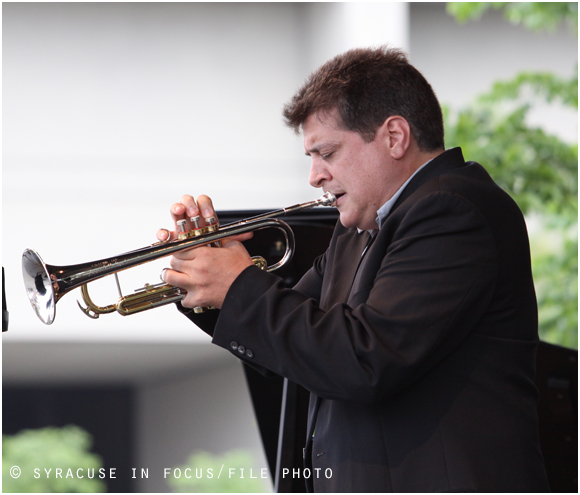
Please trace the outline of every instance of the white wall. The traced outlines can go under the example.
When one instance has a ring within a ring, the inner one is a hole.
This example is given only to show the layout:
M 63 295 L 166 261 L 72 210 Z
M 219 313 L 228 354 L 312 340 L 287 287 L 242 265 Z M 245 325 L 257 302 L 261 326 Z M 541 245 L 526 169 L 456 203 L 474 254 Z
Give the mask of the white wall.
M 104 3 L 88 4 L 16 3 L 3 5 L 3 264 L 6 270 L 12 330 L 8 338 L 43 338 L 48 330 L 40 327 L 21 292 L 20 255 L 26 247 L 36 248 L 48 264 L 67 265 L 113 256 L 154 242 L 156 229 L 170 225 L 168 208 L 185 193 L 212 195 L 219 209 L 273 207 L 316 197 L 304 178 L 308 167 L 294 135 L 281 124 L 280 109 L 299 82 L 294 34 L 294 4 L 162 4 Z M 191 339 L 191 334 L 177 330 L 182 319 L 171 309 L 121 322 L 113 315 L 106 324 L 90 323 L 77 309 L 72 295 L 60 302 L 56 321 L 50 330 L 50 338 L 114 340 L 120 338 L 157 339 L 159 325 L 168 325 L 164 338 Z M 147 282 L 156 282 L 163 263 L 138 277 L 129 272 L 121 276 L 123 289 L 129 292 Z M 77 328 L 87 328 L 80 336 Z

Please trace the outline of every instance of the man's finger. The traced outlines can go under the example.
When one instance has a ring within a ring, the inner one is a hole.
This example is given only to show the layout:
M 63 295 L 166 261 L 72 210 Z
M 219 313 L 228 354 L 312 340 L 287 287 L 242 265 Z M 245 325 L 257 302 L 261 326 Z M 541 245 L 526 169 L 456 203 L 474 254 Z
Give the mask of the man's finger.
M 184 207 L 184 214 L 188 220 L 192 217 L 195 217 L 199 215 L 199 209 L 198 205 L 192 195 L 184 195 L 181 199 L 181 203 Z
M 166 242 L 168 241 L 176 238 L 176 235 L 172 232 L 167 229 L 163 228 L 162 228 L 157 231 L 156 236 L 158 240 L 162 242 Z
M 206 221 L 211 218 L 215 218 L 216 223 L 217 221 L 217 216 L 215 212 L 211 198 L 205 195 L 202 195 L 197 198 L 198 209 L 201 215 Z
M 164 268 L 160 275 L 161 280 L 167 284 L 172 285 L 178 287 L 185 287 L 190 280 L 189 276 L 176 270 L 169 268 Z
M 251 239 L 253 236 L 253 232 L 247 232 L 245 233 L 236 235 L 224 238 L 221 241 L 222 246 L 224 246 L 228 243 L 232 241 L 242 242 Z

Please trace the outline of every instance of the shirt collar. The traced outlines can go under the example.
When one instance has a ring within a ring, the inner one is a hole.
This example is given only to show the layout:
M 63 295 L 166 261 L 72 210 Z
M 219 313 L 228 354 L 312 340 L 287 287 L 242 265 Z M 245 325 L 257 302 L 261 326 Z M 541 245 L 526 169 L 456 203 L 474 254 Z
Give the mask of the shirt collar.
M 377 210 L 377 217 L 376 221 L 380 230 L 383 223 L 390 212 L 393 206 L 406 187 L 416 174 L 428 164 L 432 159 L 426 162 L 413 173 L 408 179 L 397 191 L 390 199 Z

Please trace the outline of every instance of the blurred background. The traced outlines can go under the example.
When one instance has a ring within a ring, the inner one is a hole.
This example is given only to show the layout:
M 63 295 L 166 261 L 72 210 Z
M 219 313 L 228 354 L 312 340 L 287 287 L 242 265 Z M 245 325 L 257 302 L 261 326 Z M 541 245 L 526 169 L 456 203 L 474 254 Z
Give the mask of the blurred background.
M 76 306 L 77 291 L 59 301 L 54 324 L 45 327 L 32 312 L 22 285 L 21 254 L 25 248 L 35 248 L 49 265 L 70 265 L 109 257 L 151 244 L 158 228 L 171 226 L 168 208 L 184 194 L 210 194 L 217 210 L 278 208 L 320 196 L 307 183 L 309 164 L 299 137 L 282 124 L 281 109 L 312 70 L 335 55 L 352 47 L 388 44 L 405 49 L 412 63 L 428 78 L 446 111 L 446 147 L 463 146 L 466 159 L 480 161 L 523 208 L 530 232 L 543 340 L 577 349 L 577 3 L 569 3 L 377 3 L 351 3 L 2 3 L 2 93 L 3 225 L 2 262 L 6 276 L 6 299 L 10 316 L 9 331 L 3 334 L 3 431 L 13 443 L 21 430 L 78 425 L 82 430 L 44 431 L 42 439 L 26 439 L 22 451 L 51 451 L 50 443 L 96 453 L 98 458 L 63 452 L 63 459 L 75 459 L 85 466 L 116 468 L 116 479 L 108 477 L 88 491 L 143 492 L 204 490 L 164 478 L 164 468 L 200 467 L 234 462 L 258 472 L 267 466 L 240 363 L 228 353 L 211 346 L 209 338 L 170 306 L 125 318 L 113 313 L 91 321 Z M 163 260 L 119 275 L 126 294 L 148 282 L 157 283 Z M 94 302 L 105 305 L 116 299 L 116 287 L 110 277 L 91 285 Z M 45 491 L 47 486 L 29 487 L 34 477 L 22 467 L 22 475 L 9 491 Z M 233 491 L 272 490 L 272 473 L 258 486 L 243 480 Z M 6 444 L 3 461 L 13 465 L 7 453 L 19 450 Z M 45 467 L 41 458 L 28 466 Z M 3 465 L 3 481 L 12 483 Z

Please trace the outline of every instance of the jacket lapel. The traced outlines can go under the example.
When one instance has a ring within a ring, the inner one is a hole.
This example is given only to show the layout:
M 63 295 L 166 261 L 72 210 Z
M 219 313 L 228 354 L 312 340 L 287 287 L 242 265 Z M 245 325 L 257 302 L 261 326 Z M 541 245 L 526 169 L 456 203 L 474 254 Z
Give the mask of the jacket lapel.
M 331 306 L 337 302 L 345 302 L 349 295 L 358 266 L 361 260 L 361 255 L 366 245 L 369 236 L 364 232 L 360 234 L 354 229 L 346 232 L 338 237 L 336 243 L 334 261 L 330 275 L 330 280 L 325 280 L 321 296 L 320 305 L 321 309 L 326 310 Z

